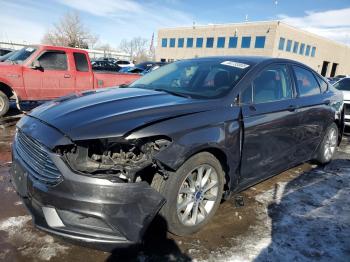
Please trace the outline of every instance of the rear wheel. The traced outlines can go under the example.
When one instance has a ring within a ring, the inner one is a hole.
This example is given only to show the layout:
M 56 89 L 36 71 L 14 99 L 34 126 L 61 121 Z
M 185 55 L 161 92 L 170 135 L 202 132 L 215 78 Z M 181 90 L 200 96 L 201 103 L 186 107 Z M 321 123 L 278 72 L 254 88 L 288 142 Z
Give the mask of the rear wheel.
M 4 116 L 8 111 L 9 109 L 9 99 L 6 95 L 6 94 L 1 91 L 0 92 L 0 117 Z
M 167 180 L 157 177 L 153 183 L 154 187 L 163 194 L 167 201 L 160 212 L 168 223 L 168 230 L 177 235 L 188 235 L 199 231 L 214 215 L 219 205 L 222 198 L 224 181 L 224 173 L 220 163 L 211 153 L 203 152 L 193 156 L 189 159 L 174 173 L 169 176 Z
M 317 156 L 316 160 L 320 163 L 323 164 L 330 162 L 335 152 L 337 146 L 338 138 L 338 129 L 336 124 L 332 123 L 327 129 L 325 133 L 325 135 L 318 149 Z

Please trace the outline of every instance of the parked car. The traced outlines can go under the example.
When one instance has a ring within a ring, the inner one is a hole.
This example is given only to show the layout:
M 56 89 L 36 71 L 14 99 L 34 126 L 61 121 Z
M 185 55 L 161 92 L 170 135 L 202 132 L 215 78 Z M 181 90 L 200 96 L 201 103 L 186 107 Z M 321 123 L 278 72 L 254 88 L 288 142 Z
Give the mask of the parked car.
M 5 54 L 9 53 L 13 51 L 12 49 L 4 48 L 0 48 L 0 56 L 7 55 Z
M 62 96 L 74 92 L 79 92 L 87 90 L 115 86 L 129 83 L 140 77 L 138 74 L 125 74 L 110 72 L 93 72 L 89 57 L 86 51 L 78 49 L 53 46 L 45 46 L 41 45 L 24 48 L 9 57 L 6 62 L 0 64 L 0 116 L 5 115 L 9 108 L 9 101 L 12 96 L 16 100 L 17 105 L 22 101 L 37 101 L 48 100 Z
M 13 50 L 15 51 L 12 51 L 4 55 L 0 56 L 0 62 L 3 62 L 7 60 L 8 59 L 18 51 Z
M 121 68 L 122 67 L 118 66 L 115 62 L 113 62 L 106 60 L 96 60 L 92 62 L 91 61 L 92 67 L 92 69 L 95 71 L 102 71 L 119 72 Z
M 118 66 L 123 67 L 133 67 L 134 65 L 132 62 L 124 60 L 117 60 L 116 63 Z
M 165 65 L 168 64 L 163 62 L 159 62 L 147 61 L 149 62 L 144 62 L 136 65 L 128 70 L 129 73 L 138 73 L 143 75 L 152 71 L 159 68 L 160 67 Z
M 337 89 L 343 92 L 344 98 L 344 107 L 345 117 L 344 115 L 345 120 L 345 124 L 346 126 L 350 126 L 350 77 L 346 77 L 335 83 L 334 86 Z
M 286 59 L 255 57 L 212 57 L 179 61 L 162 67 L 142 77 L 124 88 L 103 89 L 56 99 L 37 108 L 19 121 L 13 144 L 12 180 L 17 191 L 34 218 L 34 223 L 42 230 L 64 237 L 85 242 L 91 245 L 122 246 L 139 242 L 151 221 L 158 213 L 164 218 L 170 232 L 179 235 L 189 235 L 201 229 L 214 215 L 222 199 L 303 162 L 314 159 L 321 163 L 329 163 L 342 136 L 342 93 L 333 88 L 317 73 L 303 64 Z

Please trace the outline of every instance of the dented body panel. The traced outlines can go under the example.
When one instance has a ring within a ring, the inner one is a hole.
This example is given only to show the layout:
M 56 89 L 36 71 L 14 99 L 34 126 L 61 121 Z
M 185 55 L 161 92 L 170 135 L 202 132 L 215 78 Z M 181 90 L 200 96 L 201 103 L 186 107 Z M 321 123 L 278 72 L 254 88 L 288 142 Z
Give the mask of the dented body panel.
M 335 121 L 341 127 L 342 98 L 333 89 L 314 98 L 299 99 L 295 85 L 292 99 L 258 105 L 242 104 L 239 99 L 241 94 L 261 70 L 273 63 L 300 64 L 288 60 L 260 58 L 252 58 L 249 62 L 251 68 L 230 92 L 223 97 L 211 99 L 194 99 L 160 91 L 140 88 L 111 88 L 67 96 L 47 103 L 37 108 L 19 122 L 13 149 L 14 163 L 11 173 L 16 188 L 31 212 L 38 226 L 49 232 L 87 242 L 123 245 L 141 241 L 144 232 L 166 200 L 151 186 L 150 175 L 157 173 L 166 178 L 174 173 L 187 159 L 199 152 L 208 151 L 219 159 L 225 173 L 225 190 L 237 192 L 259 181 L 283 171 L 296 164 L 311 159 L 329 124 Z M 41 161 L 50 167 L 47 173 L 32 169 L 30 160 L 40 167 Z M 34 147 L 40 158 L 26 153 L 28 145 Z M 86 221 L 84 226 L 76 222 L 77 216 Z M 238 58 L 243 62 L 250 58 Z M 23 180 L 28 181 L 28 185 L 24 185 Z

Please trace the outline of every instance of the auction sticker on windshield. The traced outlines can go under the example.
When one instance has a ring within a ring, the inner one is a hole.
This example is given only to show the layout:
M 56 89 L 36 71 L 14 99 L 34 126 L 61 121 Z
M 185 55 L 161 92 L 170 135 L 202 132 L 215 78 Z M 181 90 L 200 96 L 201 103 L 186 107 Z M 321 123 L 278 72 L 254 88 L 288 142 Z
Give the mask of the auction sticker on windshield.
M 250 66 L 247 64 L 237 62 L 229 61 L 225 61 L 220 64 L 230 66 L 242 69 L 244 69 Z

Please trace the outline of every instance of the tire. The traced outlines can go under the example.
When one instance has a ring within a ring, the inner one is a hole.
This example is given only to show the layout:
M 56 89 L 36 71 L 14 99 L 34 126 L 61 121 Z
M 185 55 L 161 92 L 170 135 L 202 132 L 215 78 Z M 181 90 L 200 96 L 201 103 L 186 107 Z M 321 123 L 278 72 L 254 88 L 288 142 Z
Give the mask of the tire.
M 207 152 L 201 152 L 188 159 L 177 171 L 173 173 L 165 180 L 159 175 L 155 176 L 152 182 L 152 186 L 164 196 L 167 202 L 161 209 L 160 214 L 167 221 L 168 231 L 176 235 L 183 236 L 192 234 L 200 230 L 204 225 L 208 223 L 215 213 L 220 204 L 222 198 L 224 183 L 224 172 L 220 163 L 213 155 Z
M 7 112 L 8 112 L 10 103 L 9 104 L 9 99 L 6 95 L 6 94 L 1 91 L 0 92 L 0 117 L 4 116 Z
M 334 154 L 338 141 L 338 128 L 336 124 L 332 123 L 326 130 L 325 134 L 320 145 L 319 146 L 316 156 L 316 161 L 320 163 L 321 164 L 325 164 L 330 162 Z

